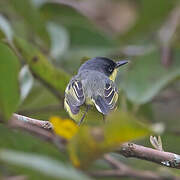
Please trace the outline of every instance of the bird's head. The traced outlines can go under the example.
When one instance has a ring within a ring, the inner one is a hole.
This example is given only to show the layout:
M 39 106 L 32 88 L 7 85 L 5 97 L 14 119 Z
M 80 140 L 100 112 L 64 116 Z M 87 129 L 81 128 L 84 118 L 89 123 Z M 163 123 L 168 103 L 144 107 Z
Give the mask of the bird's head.
M 116 77 L 117 73 L 117 69 L 121 66 L 128 63 L 128 61 L 127 60 L 123 60 L 115 62 L 112 60 L 108 58 L 104 57 L 96 57 L 94 58 L 93 58 L 87 61 L 83 64 L 81 66 L 79 70 L 79 72 L 83 70 L 93 70 L 103 73 L 107 76 L 112 80 L 114 81 Z

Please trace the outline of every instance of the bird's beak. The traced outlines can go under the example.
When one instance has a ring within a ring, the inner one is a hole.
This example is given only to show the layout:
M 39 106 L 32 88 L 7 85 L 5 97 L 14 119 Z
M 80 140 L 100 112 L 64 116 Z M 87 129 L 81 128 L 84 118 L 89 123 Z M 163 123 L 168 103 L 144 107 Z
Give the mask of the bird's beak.
M 118 68 L 123 65 L 127 64 L 129 61 L 125 60 L 120 61 L 116 62 L 116 68 Z

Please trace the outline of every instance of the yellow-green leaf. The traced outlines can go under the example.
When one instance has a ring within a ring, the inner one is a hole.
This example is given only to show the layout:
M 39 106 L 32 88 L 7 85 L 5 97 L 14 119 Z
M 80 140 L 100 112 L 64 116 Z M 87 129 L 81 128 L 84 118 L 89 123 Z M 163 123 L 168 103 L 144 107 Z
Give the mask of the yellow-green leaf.
M 112 151 L 119 147 L 122 143 L 133 140 L 137 139 L 142 138 L 150 134 L 150 130 L 147 125 L 146 125 L 139 121 L 138 120 L 135 116 L 126 112 L 117 112 L 112 114 L 107 117 L 107 122 L 105 125 L 101 126 L 82 126 L 79 130 L 79 131 L 72 139 L 69 143 L 68 147 L 70 158 L 75 166 L 82 168 L 85 168 L 91 163 L 95 160 L 99 158 L 105 153 Z

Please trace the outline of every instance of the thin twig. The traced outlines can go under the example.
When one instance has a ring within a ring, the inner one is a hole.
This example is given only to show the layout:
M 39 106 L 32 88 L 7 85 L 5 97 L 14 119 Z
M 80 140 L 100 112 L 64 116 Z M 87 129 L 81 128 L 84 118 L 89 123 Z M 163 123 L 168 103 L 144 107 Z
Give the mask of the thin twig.
M 107 154 L 103 156 L 105 157 L 104 158 L 113 168 L 118 169 L 125 170 L 126 169 L 126 165 L 125 165 L 116 159 L 111 156 Z
M 180 22 L 179 20 L 180 18 L 180 6 L 177 6 L 172 12 L 169 17 L 167 21 L 160 30 L 158 36 L 160 44 L 161 60 L 162 64 L 166 67 L 168 67 L 172 62 L 173 57 L 171 56 L 173 55 L 172 51 L 172 47 L 173 37 L 175 33 Z
M 169 177 L 165 176 L 160 175 L 151 171 L 140 170 L 134 169 L 128 166 L 117 160 L 111 156 L 110 155 L 106 155 L 104 156 L 105 160 L 115 169 L 111 170 L 96 171 L 89 173 L 89 174 L 93 176 L 100 177 L 127 177 L 135 179 L 158 180 L 167 180 L 167 178 L 173 180 L 180 180 L 178 177 L 169 175 Z
M 160 175 L 158 175 L 158 174 L 151 171 L 136 170 L 136 169 L 129 168 L 127 169 L 125 170 L 127 171 L 122 171 L 118 169 L 114 170 L 106 170 L 96 171 L 89 173 L 91 176 L 100 177 L 126 177 L 135 179 L 148 180 L 168 180 L 166 179 L 175 180 L 180 180 L 180 178 L 177 178 L 179 177 L 169 175 L 169 177 L 165 176 L 164 177 Z

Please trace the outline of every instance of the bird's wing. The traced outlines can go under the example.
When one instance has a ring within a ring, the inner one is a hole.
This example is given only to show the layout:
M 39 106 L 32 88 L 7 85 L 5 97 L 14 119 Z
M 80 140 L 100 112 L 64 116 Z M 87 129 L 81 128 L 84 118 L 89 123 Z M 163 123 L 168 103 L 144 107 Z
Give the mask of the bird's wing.
M 85 97 L 82 84 L 80 80 L 72 79 L 74 80 L 71 80 L 66 89 L 65 94 L 65 100 L 68 105 L 69 105 L 70 109 L 73 114 L 77 114 L 79 112 L 79 108 L 85 101 Z
M 106 115 L 107 114 L 113 109 L 117 106 L 116 105 L 118 98 L 118 90 L 114 83 L 110 80 L 106 82 L 104 87 L 104 91 L 103 95 L 99 95 L 93 99 L 95 105 L 98 111 Z

